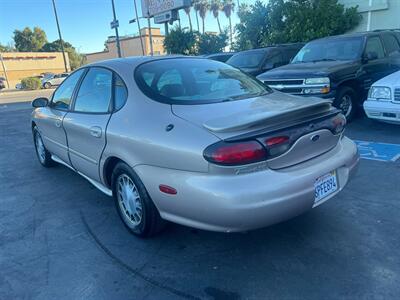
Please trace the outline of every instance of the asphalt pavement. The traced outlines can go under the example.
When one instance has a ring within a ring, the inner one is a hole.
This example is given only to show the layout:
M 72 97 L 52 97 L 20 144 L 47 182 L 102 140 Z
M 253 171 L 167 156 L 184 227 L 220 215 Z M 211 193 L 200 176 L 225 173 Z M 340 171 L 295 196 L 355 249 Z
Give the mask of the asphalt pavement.
M 400 204 L 400 161 L 361 160 L 358 173 L 341 194 L 307 213 L 289 221 L 256 231 L 230 234 L 208 232 L 170 224 L 162 234 L 150 239 L 140 239 L 128 233 L 117 216 L 112 199 L 101 193 L 82 177 L 62 166 L 46 169 L 38 163 L 35 155 L 30 128 L 30 109 L 27 103 L 0 105 L 0 299 L 261 299 L 398 299 L 400 292 Z M 400 144 L 400 126 L 378 123 L 361 117 L 347 127 L 347 135 L 356 140 Z

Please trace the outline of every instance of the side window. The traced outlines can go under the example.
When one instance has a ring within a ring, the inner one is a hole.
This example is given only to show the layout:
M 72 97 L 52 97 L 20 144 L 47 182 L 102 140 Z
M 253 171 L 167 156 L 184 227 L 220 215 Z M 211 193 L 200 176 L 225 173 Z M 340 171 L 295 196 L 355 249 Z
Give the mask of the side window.
M 75 102 L 74 107 L 74 111 L 80 112 L 97 113 L 105 113 L 109 111 L 110 102 L 112 93 L 112 72 L 103 68 L 91 67 L 85 76 L 79 89 Z
M 286 49 L 285 52 L 285 54 L 287 62 L 290 62 L 296 55 L 299 51 L 301 49 Z
M 67 110 L 69 107 L 71 100 L 75 87 L 83 73 L 84 73 L 85 69 L 80 69 L 72 74 L 65 80 L 63 82 L 54 93 L 51 104 L 51 107 L 56 109 Z
M 120 77 L 116 74 L 114 73 L 115 78 L 114 81 L 114 92 L 115 106 L 115 110 L 118 110 L 123 107 L 127 99 L 128 94 L 126 85 L 124 83 Z
M 396 53 L 398 53 L 400 49 L 399 44 L 397 40 L 394 35 L 390 34 L 384 34 L 383 37 L 383 41 L 388 54 L 389 55 Z
M 373 52 L 377 54 L 377 58 L 384 58 L 385 56 L 384 51 L 380 38 L 376 36 L 372 37 L 367 40 L 366 50 L 365 48 L 365 53 Z
M 275 53 L 271 53 L 269 57 L 267 59 L 265 63 L 265 65 L 271 65 L 275 67 L 279 66 L 283 64 L 283 57 L 281 52 L 273 52 Z

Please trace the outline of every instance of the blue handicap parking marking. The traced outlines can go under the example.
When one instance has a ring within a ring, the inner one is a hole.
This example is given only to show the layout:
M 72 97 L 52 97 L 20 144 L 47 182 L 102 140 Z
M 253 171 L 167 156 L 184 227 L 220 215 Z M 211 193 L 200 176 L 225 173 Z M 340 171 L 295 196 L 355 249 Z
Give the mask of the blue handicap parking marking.
M 400 158 L 400 144 L 394 144 L 382 143 L 354 140 L 357 145 L 361 158 L 365 159 L 383 161 L 387 162 L 391 161 L 393 162 Z

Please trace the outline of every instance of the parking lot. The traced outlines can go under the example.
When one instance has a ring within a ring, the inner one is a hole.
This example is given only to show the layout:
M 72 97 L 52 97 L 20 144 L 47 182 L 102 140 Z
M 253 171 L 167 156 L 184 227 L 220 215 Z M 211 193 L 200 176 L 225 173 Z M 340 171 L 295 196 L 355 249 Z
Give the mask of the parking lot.
M 347 136 L 358 141 L 362 156 L 358 173 L 341 194 L 324 204 L 297 218 L 260 230 L 244 233 L 227 234 L 202 231 L 170 224 L 162 234 L 150 239 L 139 239 L 127 232 L 117 215 L 112 199 L 104 195 L 83 178 L 62 166 L 46 169 L 41 167 L 35 156 L 30 127 L 30 108 L 28 103 L 6 104 L 2 103 L 0 109 L 0 299 L 238 299 L 396 299 L 400 293 L 400 187 L 399 183 L 400 161 L 395 155 L 400 141 L 400 126 L 379 123 L 360 117 L 347 127 Z M 363 142 L 385 143 L 376 145 Z

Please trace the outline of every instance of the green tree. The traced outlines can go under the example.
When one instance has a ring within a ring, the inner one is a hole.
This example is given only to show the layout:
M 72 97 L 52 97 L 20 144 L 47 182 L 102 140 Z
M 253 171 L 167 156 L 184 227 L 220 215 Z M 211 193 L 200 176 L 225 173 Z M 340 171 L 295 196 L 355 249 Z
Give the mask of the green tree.
M 64 50 L 68 53 L 68 56 L 70 64 L 71 69 L 73 70 L 81 66 L 84 62 L 84 56 L 76 51 L 76 49 L 68 42 L 63 41 Z M 61 52 L 62 50 L 60 41 L 59 39 L 52 42 L 49 42 L 44 45 L 40 51 L 47 52 Z
M 211 0 L 210 6 L 210 10 L 215 18 L 216 18 L 219 30 L 219 33 L 222 34 L 222 31 L 219 19 L 219 13 L 222 8 L 222 5 L 220 0 Z
M 191 17 L 190 13 L 191 11 L 191 6 L 187 6 L 183 8 L 185 9 L 184 10 L 188 17 L 190 29 L 190 31 L 193 31 Z
M 14 39 L 16 49 L 21 52 L 36 52 L 40 50 L 47 41 L 47 38 L 45 33 L 42 29 L 38 27 L 33 27 L 33 31 L 28 27 L 27 27 L 21 31 L 19 30 L 15 30 L 13 39 Z
M 222 52 L 227 45 L 228 41 L 228 37 L 226 33 L 223 33 L 218 35 L 206 33 L 199 35 L 197 49 L 198 47 L 198 54 L 210 54 L 215 53 Z
M 210 6 L 208 1 L 206 0 L 200 0 L 198 3 L 199 10 L 198 11 L 200 16 L 202 20 L 202 29 L 203 35 L 205 32 L 205 21 L 206 15 L 208 11 Z
M 193 0 L 192 3 L 193 7 L 195 11 L 196 20 L 197 24 L 197 31 L 200 32 L 199 22 L 198 18 L 198 14 L 201 6 L 200 1 L 202 0 Z
M 314 39 L 326 36 L 342 34 L 350 30 L 359 24 L 361 16 L 357 11 L 357 7 L 346 8 L 336 0 L 270 0 L 267 5 L 258 0 L 252 5 L 240 9 L 238 14 L 241 21 L 236 27 L 238 33 L 236 43 L 234 49 L 241 50 L 260 47 L 278 43 L 299 42 L 307 42 Z
M 176 26 L 170 30 L 169 34 L 165 37 L 164 42 L 164 46 L 168 53 L 173 54 L 178 54 L 191 55 L 196 54 L 196 47 L 197 33 L 193 32 L 182 29 Z
M 224 10 L 225 15 L 229 20 L 229 28 L 230 44 L 232 48 L 233 42 L 233 33 L 232 28 L 231 15 L 234 10 L 234 4 L 232 0 L 223 0 L 222 7 L 223 12 Z

